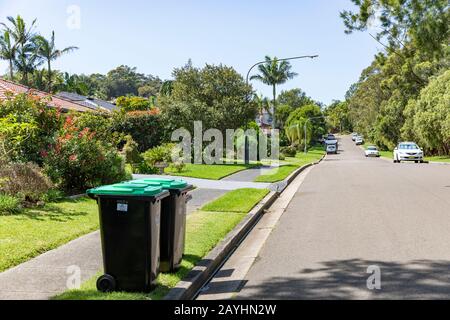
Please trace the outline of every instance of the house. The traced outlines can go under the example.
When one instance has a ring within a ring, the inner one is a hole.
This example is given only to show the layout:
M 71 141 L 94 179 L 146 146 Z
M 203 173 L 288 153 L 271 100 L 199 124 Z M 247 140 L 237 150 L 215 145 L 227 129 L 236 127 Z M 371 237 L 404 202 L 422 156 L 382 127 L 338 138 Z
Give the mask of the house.
M 0 100 L 6 99 L 9 95 L 28 94 L 38 97 L 46 101 L 49 107 L 59 108 L 65 112 L 73 111 L 82 112 L 89 112 L 96 111 L 99 109 L 94 106 L 90 107 L 86 105 L 76 102 L 70 100 L 56 95 L 52 95 L 46 92 L 41 91 L 33 89 L 23 85 L 15 83 L 11 81 L 0 78 Z
M 80 104 L 89 108 L 95 108 L 96 110 L 103 111 L 112 112 L 112 111 L 117 109 L 116 105 L 106 101 L 99 99 L 91 97 L 87 97 L 76 93 L 64 92 L 60 92 L 56 94 L 56 96 L 62 99 L 64 99 Z
M 261 114 L 259 114 L 256 120 L 256 122 L 264 134 L 269 135 L 271 134 L 273 119 L 269 112 L 268 113 L 265 109 Z

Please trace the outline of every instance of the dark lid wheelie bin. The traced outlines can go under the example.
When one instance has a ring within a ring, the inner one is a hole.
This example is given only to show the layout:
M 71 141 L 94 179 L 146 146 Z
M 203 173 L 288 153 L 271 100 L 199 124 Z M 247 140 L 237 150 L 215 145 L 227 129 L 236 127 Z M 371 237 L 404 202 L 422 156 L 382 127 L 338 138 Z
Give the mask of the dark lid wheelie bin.
M 99 211 L 104 270 L 105 274 L 97 280 L 97 290 L 105 292 L 116 291 L 139 292 L 149 292 L 154 287 L 159 271 L 159 255 L 161 202 L 171 194 L 167 191 L 163 190 L 161 186 L 138 184 L 122 183 L 88 190 L 87 194 L 92 198 L 97 200 Z
M 162 200 L 161 215 L 160 251 L 160 272 L 175 272 L 180 266 L 184 253 L 185 248 L 186 226 L 186 204 L 190 199 L 188 192 L 194 189 L 192 185 L 188 185 L 184 180 L 153 178 L 131 181 L 129 183 L 160 186 L 165 190 L 170 191 L 170 196 Z

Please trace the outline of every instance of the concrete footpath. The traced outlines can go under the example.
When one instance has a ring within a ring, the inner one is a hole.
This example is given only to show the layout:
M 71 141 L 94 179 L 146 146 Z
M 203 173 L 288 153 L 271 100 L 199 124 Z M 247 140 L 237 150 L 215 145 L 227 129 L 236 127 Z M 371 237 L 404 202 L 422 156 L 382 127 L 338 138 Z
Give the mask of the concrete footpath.
M 102 261 L 100 235 L 98 231 L 77 239 L 58 248 L 45 253 L 20 265 L 6 271 L 0 274 L 0 300 L 43 300 L 48 299 L 69 289 L 67 284 L 78 272 L 81 278 L 81 282 L 88 280 L 97 274 L 102 268 Z M 203 205 L 220 197 L 229 191 L 242 188 L 268 188 L 271 184 L 248 182 L 250 181 L 216 181 L 201 179 L 186 178 L 187 181 L 198 188 L 192 192 L 192 198 L 187 207 L 188 214 L 200 209 Z M 147 177 L 136 175 L 136 179 Z

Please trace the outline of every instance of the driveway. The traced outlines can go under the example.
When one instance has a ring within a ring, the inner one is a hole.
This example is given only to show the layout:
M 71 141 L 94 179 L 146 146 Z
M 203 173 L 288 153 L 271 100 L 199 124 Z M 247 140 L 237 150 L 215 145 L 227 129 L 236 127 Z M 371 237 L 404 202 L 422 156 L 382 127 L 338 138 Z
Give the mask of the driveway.
M 257 261 L 246 276 L 246 283 L 238 295 L 239 299 L 438 299 L 450 299 L 450 166 L 430 164 L 395 164 L 385 159 L 366 159 L 362 150 L 354 145 L 349 137 L 343 137 L 340 143 L 340 153 L 335 156 L 328 156 L 326 160 L 312 169 L 264 246 Z M 381 271 L 381 289 L 369 290 L 366 282 L 376 269 Z

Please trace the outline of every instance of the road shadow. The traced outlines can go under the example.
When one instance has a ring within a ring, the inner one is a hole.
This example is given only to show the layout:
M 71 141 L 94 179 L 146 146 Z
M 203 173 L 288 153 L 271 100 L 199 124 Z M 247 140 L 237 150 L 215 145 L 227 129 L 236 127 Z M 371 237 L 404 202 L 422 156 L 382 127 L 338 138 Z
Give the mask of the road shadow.
M 263 285 L 253 285 L 249 281 L 239 296 L 239 299 L 314 300 L 341 300 L 364 299 L 450 299 L 450 261 L 432 260 L 416 260 L 404 263 L 394 262 L 382 262 L 355 259 L 351 260 L 330 261 L 322 263 L 318 269 L 302 269 L 296 277 L 275 277 L 264 281 Z M 367 290 L 367 279 L 372 275 L 367 273 L 368 266 L 378 266 L 381 271 L 381 290 Z

